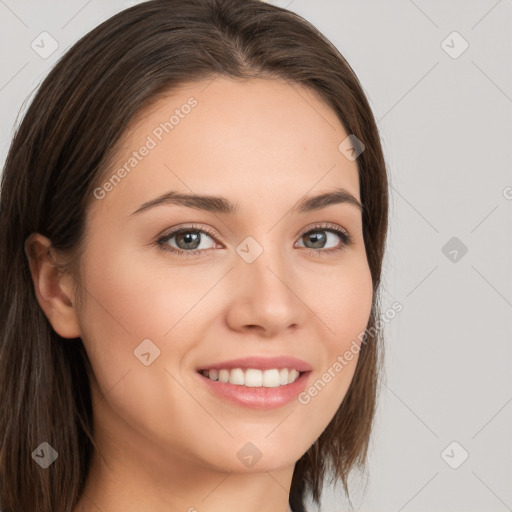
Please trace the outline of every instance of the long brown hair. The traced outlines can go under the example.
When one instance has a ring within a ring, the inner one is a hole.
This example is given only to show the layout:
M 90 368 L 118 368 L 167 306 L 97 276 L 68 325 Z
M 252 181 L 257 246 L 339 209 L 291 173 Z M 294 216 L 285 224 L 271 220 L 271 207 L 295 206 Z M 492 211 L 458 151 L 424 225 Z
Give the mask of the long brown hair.
M 70 266 L 65 269 L 79 280 L 76 268 L 84 242 L 84 220 L 87 207 L 107 168 L 116 144 L 134 116 L 165 93 L 182 84 L 222 75 L 234 78 L 270 77 L 304 85 L 317 92 L 336 114 L 347 132 L 362 140 L 366 148 L 357 159 L 363 214 L 363 232 L 374 292 L 372 310 L 352 382 L 338 411 L 323 433 L 295 465 L 289 500 L 295 512 L 303 512 L 306 491 L 319 503 L 323 481 L 329 473 L 341 480 L 348 496 L 347 475 L 353 467 L 365 468 L 378 388 L 377 383 L 382 361 L 382 335 L 374 326 L 379 314 L 379 287 L 388 220 L 388 188 L 385 164 L 376 123 L 359 81 L 344 57 L 316 28 L 295 13 L 255 0 L 151 0 L 120 12 L 89 32 L 67 51 L 43 81 L 14 136 L 3 171 L 0 210 L 0 506 L 3 512 L 69 512 L 74 508 L 84 488 L 94 446 L 91 397 L 88 375 L 91 367 L 81 339 L 62 339 L 52 328 L 36 299 L 23 242 L 35 231 L 51 239 L 53 248 L 69 256 Z M 52 464 L 45 470 L 33 462 L 33 451 L 46 441 L 66 464 Z

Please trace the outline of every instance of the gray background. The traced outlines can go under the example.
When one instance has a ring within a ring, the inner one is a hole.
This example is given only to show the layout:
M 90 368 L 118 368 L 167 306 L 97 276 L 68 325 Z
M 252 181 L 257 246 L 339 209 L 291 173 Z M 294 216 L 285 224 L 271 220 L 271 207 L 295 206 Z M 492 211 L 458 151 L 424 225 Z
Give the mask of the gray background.
M 355 472 L 351 477 L 353 508 L 366 512 L 461 511 L 499 512 L 512 509 L 512 275 L 510 262 L 512 258 L 512 0 L 463 1 L 383 0 L 276 0 L 270 2 L 291 9 L 312 22 L 333 41 L 358 74 L 378 121 L 390 173 L 391 209 L 389 237 L 383 281 L 383 311 L 397 300 L 404 308 L 386 327 L 386 373 L 383 377 L 377 422 L 371 446 L 368 482 Z M 110 0 L 27 1 L 0 0 L 1 39 L 0 120 L 0 149 L 3 164 L 18 113 L 24 111 L 24 103 L 62 53 L 82 35 L 119 10 L 135 3 Z M 325 490 L 321 511 L 340 512 L 349 509 L 340 487 Z M 44 59 L 30 45 L 45 30 L 59 43 L 56 52 Z

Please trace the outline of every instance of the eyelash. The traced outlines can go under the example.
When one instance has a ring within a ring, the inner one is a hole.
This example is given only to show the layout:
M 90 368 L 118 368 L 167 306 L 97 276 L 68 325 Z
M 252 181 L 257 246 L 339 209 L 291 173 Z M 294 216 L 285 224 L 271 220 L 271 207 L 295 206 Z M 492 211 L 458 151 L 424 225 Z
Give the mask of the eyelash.
M 200 255 L 209 249 L 194 250 L 188 251 L 175 248 L 165 243 L 176 235 L 182 232 L 198 232 L 206 234 L 216 242 L 216 234 L 207 228 L 192 224 L 191 225 L 179 228 L 157 239 L 156 243 L 161 250 L 170 252 L 179 255 L 184 255 L 188 257 Z M 329 223 L 322 223 L 313 226 L 301 234 L 300 239 L 311 232 L 320 231 L 327 231 L 338 235 L 341 240 L 340 245 L 334 248 L 326 249 L 316 249 L 303 248 L 313 255 L 319 256 L 318 253 L 329 254 L 340 252 L 344 250 L 353 243 L 351 235 L 347 232 Z

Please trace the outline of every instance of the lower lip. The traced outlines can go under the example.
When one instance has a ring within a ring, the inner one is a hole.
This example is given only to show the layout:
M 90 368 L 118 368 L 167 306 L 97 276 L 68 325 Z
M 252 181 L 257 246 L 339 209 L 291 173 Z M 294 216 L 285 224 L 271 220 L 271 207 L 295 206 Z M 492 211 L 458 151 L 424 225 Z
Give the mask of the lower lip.
M 220 397 L 230 402 L 244 407 L 267 410 L 281 407 L 293 401 L 305 389 L 310 371 L 302 373 L 293 383 L 276 387 L 249 387 L 241 385 L 236 385 L 212 380 L 198 372 L 197 374 L 211 392 Z

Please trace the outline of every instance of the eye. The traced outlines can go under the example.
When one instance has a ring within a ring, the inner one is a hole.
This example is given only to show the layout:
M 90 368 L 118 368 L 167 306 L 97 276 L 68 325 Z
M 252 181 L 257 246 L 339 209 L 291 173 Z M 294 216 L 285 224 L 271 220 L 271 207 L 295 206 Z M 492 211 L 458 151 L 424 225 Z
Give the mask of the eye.
M 314 249 L 309 252 L 311 253 L 331 253 L 343 250 L 352 243 L 352 239 L 349 233 L 334 225 L 328 224 L 322 224 L 313 227 L 303 234 L 299 240 L 302 244 L 301 247 L 305 247 L 307 249 Z M 319 251 L 315 249 L 320 249 Z
M 163 250 L 182 256 L 193 256 L 204 255 L 207 250 L 215 247 L 215 241 L 216 235 L 207 228 L 194 225 L 189 225 L 175 229 L 159 238 L 156 243 Z M 303 233 L 298 242 L 298 246 L 307 250 L 310 254 L 319 255 L 323 255 L 340 251 L 344 249 L 352 243 L 352 239 L 348 232 L 335 225 L 326 223 L 326 224 L 315 225 L 307 231 Z
M 177 254 L 189 256 L 199 254 L 206 249 L 213 248 L 215 244 L 213 239 L 214 235 L 204 228 L 200 228 L 193 226 L 187 226 L 172 231 L 157 240 L 157 244 L 163 249 Z M 213 242 L 208 246 L 208 241 Z M 204 244 L 206 241 L 206 247 Z

